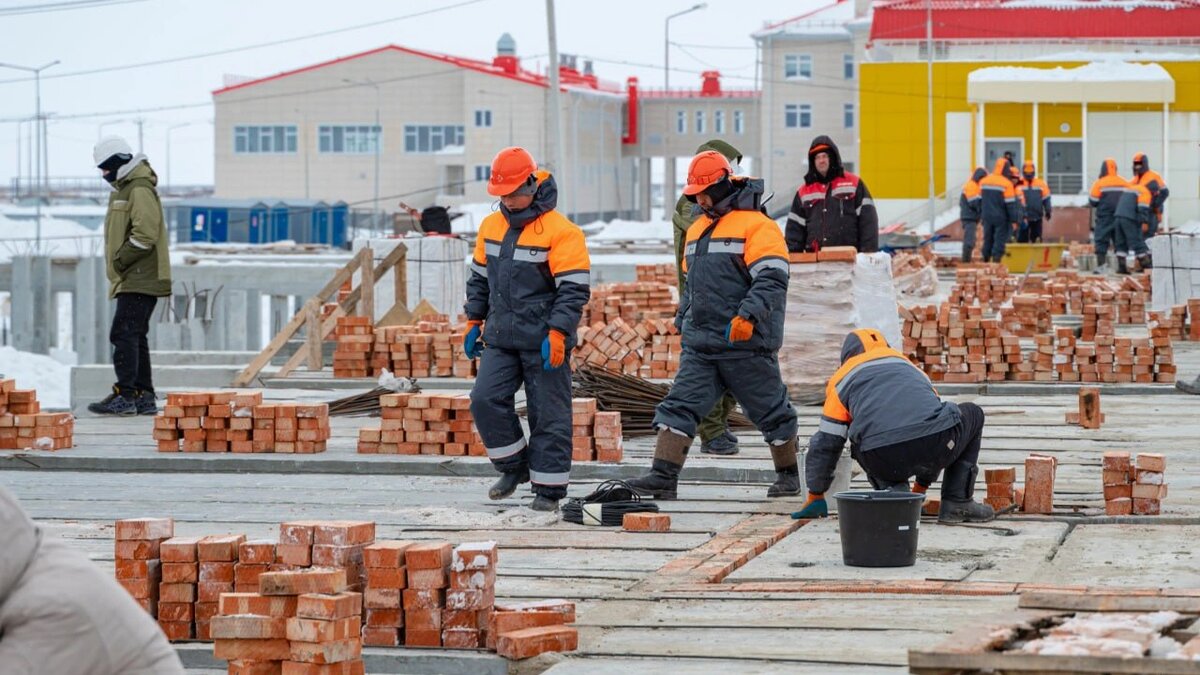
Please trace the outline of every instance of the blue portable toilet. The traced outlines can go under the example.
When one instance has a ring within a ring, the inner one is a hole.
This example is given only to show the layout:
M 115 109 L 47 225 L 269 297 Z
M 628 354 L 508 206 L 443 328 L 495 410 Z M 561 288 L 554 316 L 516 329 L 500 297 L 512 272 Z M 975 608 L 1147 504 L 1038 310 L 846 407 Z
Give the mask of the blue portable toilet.
M 331 244 L 336 247 L 346 248 L 347 243 L 348 226 L 349 214 L 349 207 L 347 203 L 343 201 L 339 201 L 330 206 L 332 229 L 332 239 Z
M 271 207 L 272 241 L 290 239 L 298 243 L 329 243 L 330 208 L 325 201 L 296 199 L 279 201 Z
M 169 211 L 168 220 L 177 224 L 176 241 L 183 242 L 222 243 L 227 242 L 255 242 L 251 237 L 250 224 L 256 214 L 260 221 L 266 210 L 266 204 L 252 200 L 234 200 L 210 198 L 196 198 L 173 202 L 165 207 Z

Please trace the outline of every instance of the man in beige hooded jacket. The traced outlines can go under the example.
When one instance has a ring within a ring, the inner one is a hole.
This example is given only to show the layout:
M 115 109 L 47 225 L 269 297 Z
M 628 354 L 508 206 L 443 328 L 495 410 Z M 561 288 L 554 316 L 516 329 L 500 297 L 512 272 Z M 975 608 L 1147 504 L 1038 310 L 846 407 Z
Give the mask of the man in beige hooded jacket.
M 14 675 L 184 675 L 182 663 L 155 622 L 112 577 L 103 573 L 96 565 L 55 538 L 46 536 L 28 517 L 10 492 L 0 485 L 0 599 L 0 674 Z

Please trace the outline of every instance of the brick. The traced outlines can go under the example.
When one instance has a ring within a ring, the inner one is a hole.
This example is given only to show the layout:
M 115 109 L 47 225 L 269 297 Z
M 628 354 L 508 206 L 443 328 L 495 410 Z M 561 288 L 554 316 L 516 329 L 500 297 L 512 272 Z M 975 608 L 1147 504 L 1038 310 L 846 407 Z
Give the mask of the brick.
M 287 620 L 286 636 L 289 640 L 303 642 L 326 642 L 360 637 L 362 622 L 360 617 L 354 616 L 341 619 L 331 620 L 326 620 L 306 618 L 291 618 Z
M 470 610 L 456 610 L 444 609 L 442 615 L 442 623 L 443 631 L 454 629 L 486 630 L 490 621 L 491 612 L 487 610 L 482 611 Z
M 280 524 L 279 546 L 297 545 L 310 546 L 314 543 L 314 528 L 318 521 L 295 521 Z
M 1053 509 L 1053 495 L 1055 475 L 1055 462 L 1053 458 L 1038 456 L 1029 456 L 1025 462 L 1024 511 L 1028 513 L 1050 514 Z
M 424 569 L 443 569 L 450 564 L 453 546 L 447 542 L 418 543 L 405 550 L 405 563 L 410 571 Z
M 1016 471 L 1015 467 L 1004 467 L 1006 468 L 984 469 L 986 484 L 1012 484 L 1016 482 Z
M 276 562 L 276 546 L 275 542 L 268 540 L 255 540 L 251 541 L 244 541 L 239 545 L 238 550 L 237 560 L 242 563 L 259 564 L 271 564 Z
M 443 647 L 450 649 L 480 649 L 482 640 L 481 633 L 478 629 L 466 629 L 457 628 L 453 629 L 443 629 L 442 642 Z
M 1107 516 L 1132 515 L 1132 499 L 1125 497 L 1110 500 L 1106 500 L 1105 505 L 1105 511 Z
M 157 560 L 116 560 L 114 568 L 116 579 L 153 579 L 161 582 L 161 563 Z
M 163 562 L 161 568 L 161 579 L 163 583 L 182 583 L 193 584 L 198 581 L 198 567 L 197 563 L 191 562 Z
M 1112 471 L 1117 472 L 1129 472 L 1132 467 L 1130 453 L 1118 451 L 1108 451 L 1103 453 L 1102 462 L 1102 469 L 1106 472 Z
M 1134 498 L 1132 501 L 1132 515 L 1160 515 L 1161 501 L 1154 499 L 1144 499 Z
M 1146 499 L 1161 500 L 1166 498 L 1167 494 L 1167 485 L 1163 484 L 1150 484 L 1136 483 L 1131 486 L 1131 497 L 1136 500 L 1141 499 Z
M 203 561 L 198 564 L 198 575 L 200 583 L 211 582 L 233 583 L 235 579 L 234 569 L 235 563 L 227 562 Z
M 1102 480 L 1104 485 L 1123 485 L 1131 483 L 1131 479 L 1132 475 L 1131 471 L 1114 471 L 1106 470 L 1102 472 Z
M 312 564 L 312 544 L 285 544 L 281 543 L 276 546 L 276 562 L 297 566 L 306 567 Z
M 455 589 L 477 589 L 494 588 L 496 580 L 496 567 L 492 567 L 482 570 L 465 570 L 457 572 L 452 572 L 450 576 L 450 588 Z
M 1139 470 L 1155 472 L 1165 472 L 1166 464 L 1164 455 L 1156 453 L 1138 453 L 1136 460 L 1136 468 Z
M 120 540 L 163 540 L 172 538 L 174 534 L 174 521 L 170 518 L 137 518 L 116 521 L 115 539 Z
M 552 611 L 561 614 L 564 618 L 564 623 L 573 623 L 576 619 L 576 612 L 575 603 L 559 599 L 551 599 L 516 603 L 512 602 L 499 603 L 495 604 L 495 611 L 517 612 L 540 611 Z
M 1105 485 L 1103 489 L 1104 491 L 1104 500 L 1109 501 L 1116 499 L 1130 499 L 1133 495 L 1133 485 L 1129 484 L 1123 484 L 1121 485 Z
M 406 625 L 404 632 L 404 647 L 441 647 L 441 630 L 421 629 L 415 629 Z
M 400 632 L 397 628 L 371 627 L 364 627 L 362 630 L 362 639 L 364 646 L 379 646 L 384 647 L 399 646 L 400 642 Z
M 375 536 L 375 523 L 368 521 L 329 521 L 317 523 L 314 527 L 313 536 L 313 544 L 317 545 L 340 546 L 349 546 L 357 544 L 369 544 L 374 542 Z
M 404 566 L 404 553 L 407 549 L 416 544 L 416 542 L 399 540 L 391 540 L 387 541 L 377 541 L 364 549 L 364 563 L 369 568 L 398 568 Z
M 256 593 L 225 593 L 220 596 L 219 603 L 219 613 L 226 615 L 234 615 L 249 614 L 273 617 L 289 617 L 297 615 L 298 601 L 297 597 L 291 596 L 267 596 Z
M 134 579 L 117 579 L 118 583 L 135 599 L 152 599 L 157 600 L 160 585 L 157 580 L 148 578 L 136 578 Z
M 279 661 L 262 661 L 235 659 L 228 662 L 228 675 L 282 675 L 282 663 Z
M 290 642 L 290 660 L 318 664 L 329 664 L 361 658 L 361 639 L 348 639 L 324 643 Z
M 426 589 L 438 589 L 448 587 L 448 577 L 445 569 L 407 569 L 407 585 L 409 588 Z
M 196 586 L 192 583 L 161 583 L 159 586 L 158 598 L 160 603 L 193 603 L 196 599 Z
M 1135 473 L 1134 483 L 1146 485 L 1160 485 L 1165 484 L 1165 474 L 1157 471 L 1149 471 L 1138 469 Z
M 495 603 L 494 589 L 487 588 L 485 589 L 455 589 L 447 591 L 445 608 L 453 610 L 482 610 L 491 609 Z
M 157 616 L 160 621 L 175 622 L 189 622 L 193 620 L 194 616 L 194 604 L 190 602 L 159 602 Z
M 407 587 L 407 568 L 402 567 L 396 568 L 368 567 L 366 570 L 367 576 L 367 580 L 366 584 L 368 588 L 387 589 L 403 589 Z
M 287 619 L 282 617 L 259 616 L 253 615 L 216 615 L 210 621 L 210 636 L 214 639 L 275 639 L 287 637 Z
M 256 564 L 236 563 L 234 566 L 234 577 L 235 585 L 254 590 L 258 590 L 258 582 L 262 574 L 270 570 L 272 566 L 265 564 Z
M 161 559 L 164 563 L 189 562 L 197 562 L 197 544 L 202 537 L 174 537 L 161 542 L 159 551 Z
M 670 530 L 670 516 L 662 513 L 626 513 L 623 518 L 623 529 L 631 531 L 665 532 Z
M 1079 389 L 1078 398 L 1080 424 L 1083 428 L 1094 429 L 1100 428 L 1103 418 L 1100 405 L 1100 392 L 1098 388 L 1085 387 Z
M 566 626 L 546 626 L 530 628 L 499 634 L 497 638 L 497 653 L 504 658 L 515 660 L 523 659 L 547 652 L 568 652 L 578 649 L 578 633 L 576 629 Z
M 353 592 L 341 592 L 336 594 L 316 593 L 307 593 L 299 596 L 295 615 L 302 618 L 333 620 L 354 616 L 362 615 L 362 594 Z
M 400 589 L 392 588 L 372 588 L 368 583 L 368 587 L 363 591 L 363 607 L 370 609 L 398 609 L 402 607 L 402 593 Z
M 196 597 L 198 602 L 210 602 L 215 603 L 219 601 L 221 594 L 235 592 L 234 582 L 199 582 L 196 586 Z
M 496 635 L 512 632 L 529 628 L 562 625 L 567 624 L 566 617 L 562 612 L 550 610 L 535 610 L 533 611 L 496 611 L 492 613 L 488 623 L 488 632 Z
M 439 608 L 429 609 L 410 609 L 406 606 L 404 612 L 404 622 L 406 629 L 425 630 L 436 631 L 440 632 L 442 628 L 441 622 L 443 609 Z
M 467 570 L 485 570 L 496 566 L 498 559 L 498 547 L 495 541 L 483 542 L 463 543 L 453 549 L 450 570 L 456 572 Z
M 160 628 L 169 641 L 179 641 L 192 639 L 193 635 L 193 624 L 190 620 L 176 622 L 159 620 L 158 624 Z
M 310 569 L 306 570 L 278 571 L 265 573 L 260 578 L 260 593 L 267 595 L 299 595 L 312 593 L 337 594 L 347 587 L 346 572 L 342 569 Z
M 940 511 L 940 498 L 926 496 L 922 506 L 922 514 L 929 516 L 937 516 Z
M 391 608 L 387 609 L 366 609 L 366 621 L 365 625 L 369 627 L 393 627 L 398 628 L 404 626 L 404 614 L 399 608 Z
M 197 544 L 197 556 L 199 561 L 217 561 L 232 562 L 238 560 L 238 549 L 241 543 L 245 541 L 245 535 L 220 535 L 204 537 Z
M 291 644 L 285 639 L 215 639 L 213 655 L 216 659 L 229 660 L 241 659 L 245 660 L 276 661 L 290 658 L 291 650 Z
M 832 246 L 823 248 L 817 252 L 817 258 L 819 262 L 850 262 L 852 263 L 856 261 L 857 250 L 851 246 Z
M 426 610 L 439 609 L 445 606 L 445 591 L 441 589 L 404 589 L 402 593 L 403 606 L 406 611 L 413 610 Z
M 211 619 L 219 614 L 219 602 L 198 602 L 193 605 L 196 623 L 203 622 L 207 625 Z

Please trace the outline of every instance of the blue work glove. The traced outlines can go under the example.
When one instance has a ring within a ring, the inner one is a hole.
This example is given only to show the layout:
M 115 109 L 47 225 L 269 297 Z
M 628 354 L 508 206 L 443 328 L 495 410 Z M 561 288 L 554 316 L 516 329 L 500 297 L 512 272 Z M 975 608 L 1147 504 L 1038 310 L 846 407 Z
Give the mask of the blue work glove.
M 463 347 L 465 355 L 470 359 L 475 359 L 480 357 L 481 353 L 479 342 L 481 335 L 482 321 L 468 321 L 468 330 L 463 339 Z
M 808 498 L 801 510 L 792 513 L 792 519 L 812 519 L 826 517 L 828 516 L 828 507 L 823 493 L 809 493 Z
M 548 371 L 560 368 L 566 363 L 566 356 L 565 335 L 559 331 L 554 329 L 550 329 L 546 338 L 544 338 L 541 348 L 541 355 L 543 359 L 543 369 Z

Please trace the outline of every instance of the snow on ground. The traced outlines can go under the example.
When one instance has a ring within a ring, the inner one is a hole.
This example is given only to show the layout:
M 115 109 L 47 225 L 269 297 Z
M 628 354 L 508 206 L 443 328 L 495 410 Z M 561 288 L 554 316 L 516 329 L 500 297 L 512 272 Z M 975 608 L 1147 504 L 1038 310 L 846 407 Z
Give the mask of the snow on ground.
M 42 407 L 48 409 L 70 409 L 70 367 L 49 356 L 19 351 L 9 346 L 2 346 L 0 350 L 0 374 L 7 379 L 16 379 L 17 389 L 35 389 Z
M 102 234 L 79 224 L 74 221 L 43 216 L 41 229 L 42 251 L 56 257 L 74 258 L 101 254 L 103 247 Z M 36 229 L 34 220 L 15 220 L 0 213 L 0 262 L 9 262 L 13 256 L 33 252 L 36 240 Z
M 614 220 L 606 223 L 592 223 L 582 229 L 589 233 L 589 241 L 673 241 L 672 224 L 668 221 L 653 221 L 647 222 L 639 221 Z

